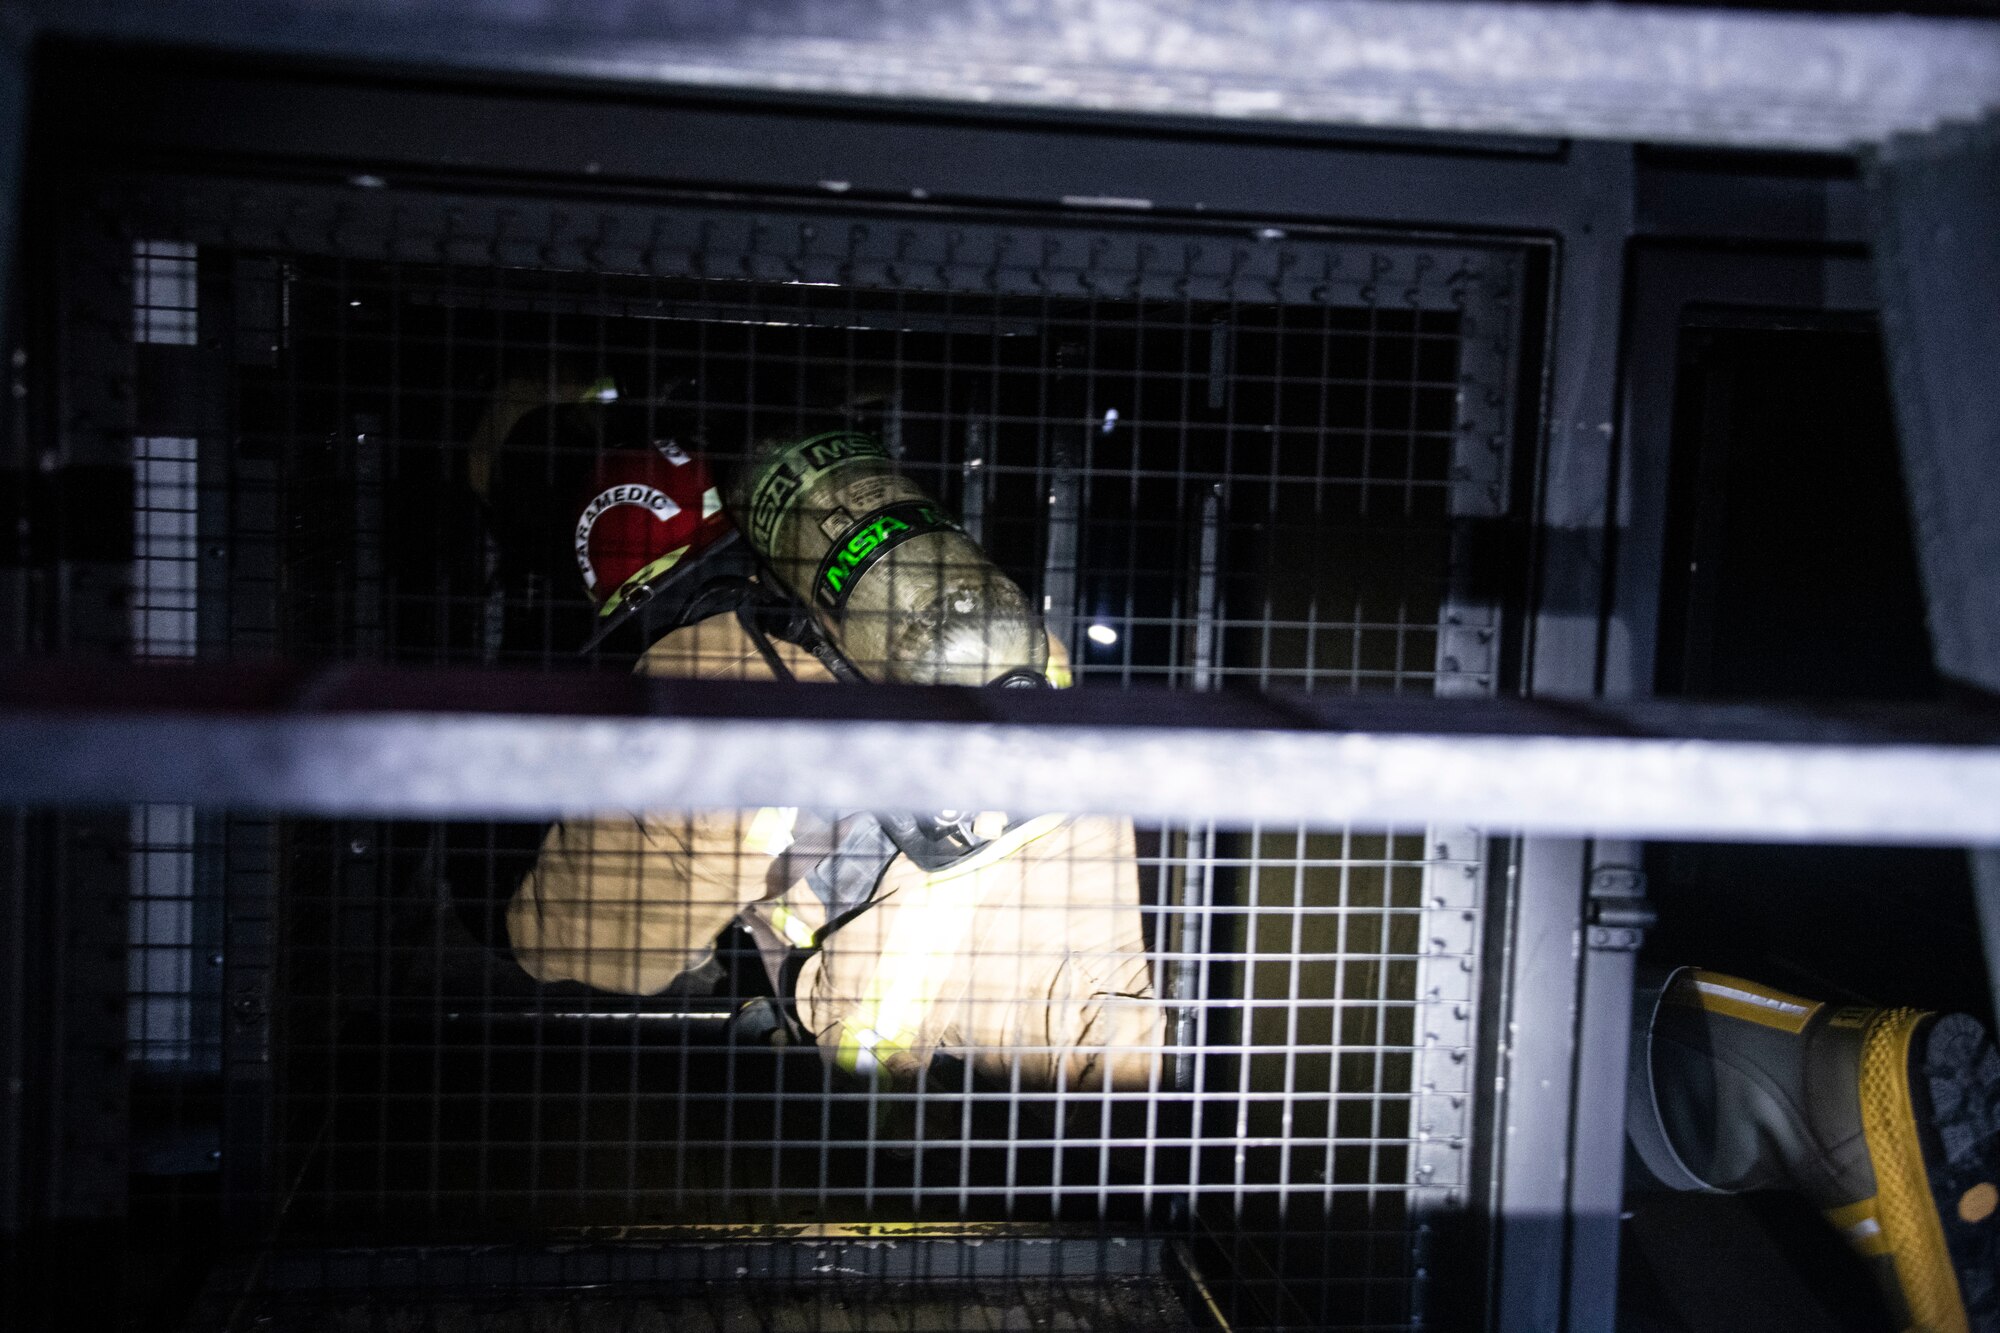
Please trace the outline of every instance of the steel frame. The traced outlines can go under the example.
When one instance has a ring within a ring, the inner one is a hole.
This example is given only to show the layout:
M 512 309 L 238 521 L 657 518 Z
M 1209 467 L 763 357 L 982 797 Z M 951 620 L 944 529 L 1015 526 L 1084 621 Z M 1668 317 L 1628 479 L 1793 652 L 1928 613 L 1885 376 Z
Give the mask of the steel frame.
M 338 18 L 305 0 L 38 0 L 31 9 L 52 32 L 119 41 L 141 41 L 619 82 L 914 103 L 1453 131 L 1842 149 L 2000 105 L 2000 29 L 1974 21 L 1887 16 L 1797 17 L 1716 9 L 1461 3 L 1400 4 L 1390 0 L 1237 0 L 1193 6 L 1157 0 L 1111 6 L 962 0 L 904 5 L 828 0 L 794 12 L 738 0 L 663 10 L 604 1 L 501 5 L 475 0 L 350 4 Z
M 33 663 L 0 675 L 0 740 L 21 760 L 0 771 L 0 803 L 86 806 L 157 802 L 322 815 L 535 818 L 575 812 L 800 805 L 837 771 L 860 797 L 895 809 L 946 800 L 973 809 L 1111 811 L 1151 819 L 1403 826 L 1432 815 L 1495 830 L 1820 841 L 2000 844 L 2000 812 L 1986 796 L 2000 778 L 2000 718 L 1981 708 L 1858 709 L 1848 715 L 1715 705 L 1351 698 L 1088 692 L 1082 697 L 943 692 L 884 687 L 834 704 L 800 690 L 712 681 L 661 682 L 347 668 L 317 676 L 203 667 L 71 667 Z
M 1628 258 L 1618 427 L 1619 453 L 1612 488 L 1614 542 L 1609 554 L 1600 685 L 1608 696 L 1642 698 L 1653 694 L 1680 331 L 1691 307 L 1706 305 L 1768 310 L 1868 312 L 1874 303 L 1866 262 L 1856 253 L 1858 201 L 1850 192 L 1826 197 L 1845 224 L 1821 214 L 1829 242 L 1848 241 L 1848 248 L 1800 247 L 1788 252 L 1715 247 L 1701 232 L 1638 242 Z M 1636 949 L 1651 909 L 1646 905 L 1642 845 L 1629 838 L 1599 837 L 1591 847 L 1590 897 L 1586 909 L 1575 1075 L 1576 1154 L 1569 1206 L 1571 1320 L 1579 1327 L 1610 1327 L 1616 1320 L 1619 1218 L 1623 1208 L 1624 1112 Z M 1673 199 L 1702 217 L 1703 181 L 1671 168 L 1639 191 L 1642 214 Z
M 1856 186 L 1836 161 L 1776 172 L 1753 160 L 1641 153 L 1620 146 L 1473 138 L 1409 140 L 1317 130 L 1134 119 L 1096 123 L 986 111 L 968 117 L 849 102 L 745 102 L 634 85 L 517 82 L 508 88 L 383 75 L 350 80 L 324 72 L 185 61 L 171 73 L 148 61 L 97 66 L 94 80 L 46 78 L 40 115 L 98 153 L 123 160 L 227 161 L 249 175 L 282 169 L 367 214 L 381 182 L 515 179 L 615 206 L 618 195 L 662 186 L 929 209 L 938 203 L 1200 220 L 1226 217 L 1411 232 L 1429 229 L 1527 242 L 1547 267 L 1552 305 L 1526 321 L 1530 338 L 1554 337 L 1523 358 L 1542 365 L 1545 432 L 1538 465 L 1509 479 L 1534 498 L 1499 526 L 1503 540 L 1533 540 L 1540 575 L 1531 616 L 1504 629 L 1495 670 L 1502 689 L 1552 697 L 1643 692 L 1631 651 L 1604 639 L 1611 570 L 1643 584 L 1643 565 L 1615 535 L 1627 526 L 1614 455 L 1619 343 L 1628 241 L 1635 236 L 1753 238 L 1815 247 L 1866 237 Z M 1583 956 L 1594 882 L 1632 860 L 1628 846 L 1545 836 L 1502 843 L 1481 963 L 1479 1079 L 1489 1116 L 1472 1143 L 1467 1179 L 1488 1182 L 1490 1285 L 1482 1300 L 1491 1327 L 1608 1328 L 1605 1204 L 1614 1124 L 1586 1094 L 1623 1054 L 1606 1049 L 1620 972 Z M 1756 732 L 1779 743 L 1780 762 L 1844 762 L 1886 754 L 1881 733 L 1810 743 L 1810 718 Z M 1661 740 L 1606 735 L 1553 741 L 1556 751 L 1600 744 L 1629 762 L 1649 745 L 1666 752 L 1691 715 L 1651 714 Z M 1961 737 L 1917 752 L 1916 763 L 1992 761 Z M 1514 719 L 1529 734 L 1570 730 L 1575 716 L 1554 706 Z M 1289 715 L 1270 731 L 1275 742 L 1335 744 Z M 1434 739 L 1444 712 L 1427 709 L 1398 739 Z M 777 731 L 769 697 L 732 725 Z M 1448 740 L 1437 753 L 1470 754 L 1475 742 L 1525 743 L 1525 736 Z M 57 730 L 76 723 L 39 710 L 9 723 Z M 105 720 L 112 729 L 185 723 L 127 713 Z M 276 729 L 333 722 L 324 716 L 266 719 Z M 359 46 L 317 42 L 313 54 L 367 54 Z M 1105 734 L 1118 747 L 1135 738 L 1123 727 Z M 581 734 L 584 721 L 554 722 L 555 730 Z M 98 28 L 142 39 L 155 30 Z M 1190 727 L 1173 744 L 1203 737 Z
M 602 271 L 706 272 L 718 260 L 743 275 L 1034 296 L 1055 293 L 1312 303 L 1389 301 L 1402 308 L 1458 313 L 1464 333 L 1459 371 L 1461 406 L 1446 507 L 1459 529 L 1435 668 L 1450 694 L 1483 697 L 1495 689 L 1500 611 L 1491 579 L 1479 577 L 1474 526 L 1502 521 L 1510 506 L 1521 247 L 1482 240 L 1464 244 L 1259 228 L 1247 245 L 1242 225 L 1065 219 L 1048 226 L 959 209 L 947 235 L 929 210 L 873 206 L 691 198 L 671 213 L 616 199 L 576 212 L 535 199 L 466 190 L 423 192 L 289 185 L 279 195 L 246 182 L 126 173 L 93 190 L 87 212 L 191 243 L 363 257 L 392 253 L 417 258 L 471 258 Z M 1454 1212 L 1468 1203 L 1474 1004 L 1482 847 L 1476 830 L 1458 830 L 1441 846 L 1424 912 L 1425 953 L 1416 1001 L 1425 1033 L 1418 1111 L 1424 1140 L 1408 1181 L 1415 1212 L 1423 1219 Z M 267 968 L 255 938 L 246 965 L 230 964 L 231 1029 L 226 1067 L 245 1128 L 252 1127 L 268 996 L 258 984 Z M 1083 474 L 1057 457 L 1048 471 L 1052 529 L 1045 586 L 1054 619 L 1073 616 L 1075 549 Z M 253 1179 L 260 1137 L 252 1133 L 246 1153 L 232 1140 L 227 1159 L 239 1185 Z M 456 237 L 497 236 L 499 249 L 475 257 Z M 176 420 L 171 429 L 212 436 L 219 423 Z M 209 327 L 226 327 L 229 310 L 219 306 Z M 204 543 L 228 544 L 219 528 Z

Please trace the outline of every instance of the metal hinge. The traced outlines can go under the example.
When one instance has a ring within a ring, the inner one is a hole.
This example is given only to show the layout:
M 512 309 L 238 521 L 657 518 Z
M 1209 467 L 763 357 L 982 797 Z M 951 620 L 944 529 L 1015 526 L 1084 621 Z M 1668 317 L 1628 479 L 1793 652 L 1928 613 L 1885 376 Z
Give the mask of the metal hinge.
M 1643 943 L 1645 932 L 1657 923 L 1657 914 L 1646 898 L 1646 875 L 1636 868 L 1624 866 L 1605 866 L 1593 871 L 1587 915 L 1587 948 L 1609 951 L 1636 951 Z

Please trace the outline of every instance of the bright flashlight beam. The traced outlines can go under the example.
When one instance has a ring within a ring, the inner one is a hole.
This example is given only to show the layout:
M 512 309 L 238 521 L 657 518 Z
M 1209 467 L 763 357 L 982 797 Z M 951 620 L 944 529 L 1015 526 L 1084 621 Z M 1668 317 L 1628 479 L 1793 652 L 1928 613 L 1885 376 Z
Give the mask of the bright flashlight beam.
M 1093 643 L 1108 647 L 1116 644 L 1119 637 L 1117 631 L 1108 625 L 1100 623 L 1093 623 L 1086 629 L 1086 635 Z

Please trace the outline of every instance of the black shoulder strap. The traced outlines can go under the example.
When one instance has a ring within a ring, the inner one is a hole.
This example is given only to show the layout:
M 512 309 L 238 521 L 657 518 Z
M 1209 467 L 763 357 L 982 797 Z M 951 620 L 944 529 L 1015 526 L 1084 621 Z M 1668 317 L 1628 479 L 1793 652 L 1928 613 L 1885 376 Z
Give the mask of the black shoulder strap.
M 768 640 L 778 639 L 803 649 L 813 655 L 838 682 L 857 683 L 866 680 L 824 633 L 809 611 L 795 599 L 763 582 L 746 581 L 750 590 L 750 597 L 737 608 L 739 620 L 781 679 L 791 679 L 791 673 L 778 667 Z
M 773 645 L 765 622 L 772 618 L 769 613 L 770 607 L 758 605 L 762 589 L 746 580 L 744 593 L 737 602 L 734 609 L 739 624 L 756 647 L 775 679 L 783 681 L 793 681 L 795 677 Z

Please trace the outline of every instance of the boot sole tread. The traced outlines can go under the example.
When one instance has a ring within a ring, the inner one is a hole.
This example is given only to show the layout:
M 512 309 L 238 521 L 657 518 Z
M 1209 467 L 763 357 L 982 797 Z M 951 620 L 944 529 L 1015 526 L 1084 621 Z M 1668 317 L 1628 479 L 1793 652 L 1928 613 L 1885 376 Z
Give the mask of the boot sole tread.
M 2000 1210 L 1970 1222 L 1960 1215 L 1960 1204 L 1967 1192 L 1981 1185 L 2000 1187 L 2000 1053 L 1977 1021 L 1963 1014 L 1950 1014 L 1931 1022 L 1912 1055 L 1911 1092 L 1929 1185 L 1959 1287 L 1969 1333 L 2000 1333 Z

